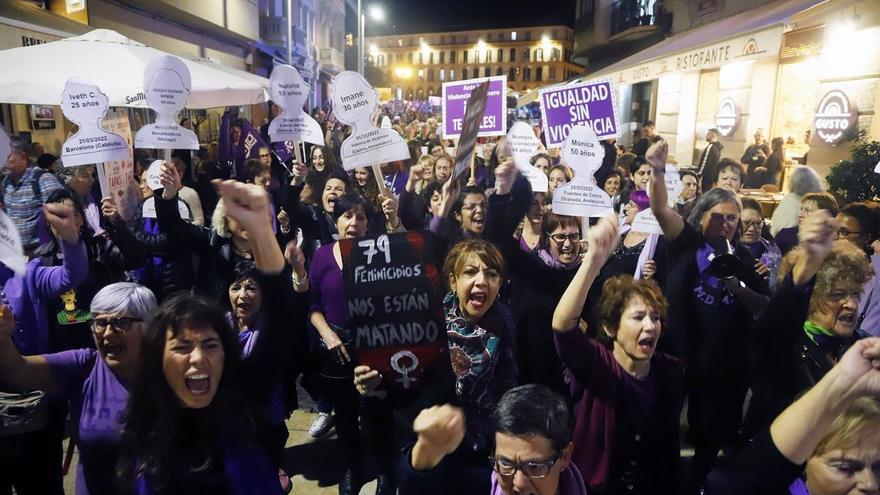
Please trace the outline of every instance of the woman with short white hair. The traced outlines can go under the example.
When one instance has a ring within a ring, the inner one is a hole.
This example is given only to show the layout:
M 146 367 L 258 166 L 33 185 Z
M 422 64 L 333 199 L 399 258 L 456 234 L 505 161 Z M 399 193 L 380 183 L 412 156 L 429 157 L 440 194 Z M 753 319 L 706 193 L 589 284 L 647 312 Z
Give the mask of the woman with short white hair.
M 104 287 L 93 297 L 90 309 L 94 318 L 91 325 L 96 349 L 79 349 L 50 354 L 22 356 L 12 341 L 11 335 L 15 327 L 14 315 L 7 305 L 0 306 L 0 372 L 4 383 L 25 390 L 41 390 L 67 398 L 71 402 L 70 413 L 76 427 L 74 436 L 80 454 L 76 477 L 76 495 L 120 493 L 115 484 L 115 469 L 122 428 L 121 418 L 128 399 L 129 389 L 137 368 L 144 329 L 154 314 L 157 306 L 153 293 L 145 287 L 129 282 L 119 282 Z

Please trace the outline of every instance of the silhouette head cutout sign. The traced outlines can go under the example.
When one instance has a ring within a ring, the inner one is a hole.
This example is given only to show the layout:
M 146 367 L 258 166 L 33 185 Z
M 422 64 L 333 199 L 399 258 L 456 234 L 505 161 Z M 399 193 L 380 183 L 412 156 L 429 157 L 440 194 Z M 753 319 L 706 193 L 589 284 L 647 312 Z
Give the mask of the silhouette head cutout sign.
M 273 68 L 270 78 L 270 96 L 273 103 L 284 110 L 281 114 L 272 119 L 269 125 L 268 131 L 272 142 L 293 141 L 302 141 L 321 146 L 325 144 L 319 124 L 303 110 L 303 106 L 307 101 L 310 89 L 297 70 L 289 65 L 278 65 Z
M 344 170 L 350 170 L 398 160 L 407 160 L 410 156 L 406 143 L 398 133 L 391 129 L 383 129 L 374 126 L 371 119 L 378 103 L 378 94 L 360 74 L 350 71 L 346 71 L 339 74 L 334 80 L 333 103 L 334 114 L 339 121 L 352 127 L 352 133 L 341 145 L 341 154 Z
M 570 183 L 560 187 L 554 192 L 552 208 L 554 213 L 564 215 L 590 217 L 600 217 L 613 210 L 613 206 L 611 198 L 604 190 L 595 183 L 594 174 L 601 167 L 604 154 L 604 149 L 599 142 L 595 133 L 589 126 L 581 124 L 572 128 L 564 143 L 562 156 L 563 162 L 574 171 L 574 178 Z
M 124 138 L 102 128 L 101 123 L 108 109 L 108 98 L 97 86 L 88 81 L 72 77 L 67 82 L 63 91 L 61 104 L 63 115 L 78 126 L 77 132 L 68 138 L 62 146 L 61 156 L 63 165 L 67 167 L 112 161 L 125 160 L 129 158 L 129 148 Z
M 512 155 L 515 164 L 522 174 L 530 183 L 534 192 L 542 192 L 546 193 L 548 191 L 549 181 L 547 175 L 539 169 L 530 164 L 531 157 L 537 153 L 540 143 L 533 130 L 527 122 L 521 121 L 517 121 L 511 127 L 506 137 L 506 141 Z
M 640 232 L 652 234 L 663 234 L 658 221 L 649 207 L 637 213 L 633 220 L 632 229 L 635 232 Z M 683 185 L 677 168 L 671 164 L 666 164 L 664 177 L 667 191 L 668 205 L 673 208 L 683 188 Z M 650 187 L 647 192 L 650 197 L 651 193 Z
M 173 56 L 165 55 L 153 59 L 144 70 L 144 91 L 147 103 L 157 114 L 156 123 L 143 126 L 136 136 L 135 145 L 139 148 L 172 149 L 199 149 L 199 144 L 194 132 L 177 124 L 177 115 L 185 106 L 191 90 L 191 78 L 189 70 L 184 62 Z

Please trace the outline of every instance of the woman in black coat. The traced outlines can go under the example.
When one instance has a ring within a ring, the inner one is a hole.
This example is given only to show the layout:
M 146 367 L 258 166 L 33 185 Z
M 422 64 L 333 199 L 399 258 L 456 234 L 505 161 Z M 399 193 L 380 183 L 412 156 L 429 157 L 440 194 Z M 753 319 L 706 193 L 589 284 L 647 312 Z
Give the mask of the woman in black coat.
M 859 302 L 864 285 L 871 278 L 871 265 L 860 249 L 849 241 L 836 241 L 836 223 L 825 210 L 811 213 L 801 225 L 799 246 L 786 257 L 783 266 L 793 267 L 754 326 L 750 348 L 752 361 L 752 397 L 745 421 L 743 432 L 746 437 L 751 437 L 765 427 L 789 404 L 805 390 L 814 385 L 831 369 L 851 343 L 857 325 Z

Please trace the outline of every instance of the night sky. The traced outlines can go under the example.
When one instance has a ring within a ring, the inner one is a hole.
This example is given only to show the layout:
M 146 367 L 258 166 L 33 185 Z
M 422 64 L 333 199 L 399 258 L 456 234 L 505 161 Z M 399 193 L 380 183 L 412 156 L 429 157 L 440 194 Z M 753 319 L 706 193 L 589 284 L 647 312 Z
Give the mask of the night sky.
M 384 9 L 386 17 L 383 23 L 371 22 L 368 17 L 366 36 L 431 32 L 487 28 L 518 27 L 559 24 L 573 26 L 575 2 L 568 0 L 552 0 L 540 2 L 533 0 L 518 2 L 506 0 L 363 0 L 364 5 L 378 4 Z M 346 31 L 354 33 L 356 29 L 356 0 L 347 0 L 348 10 L 346 17 Z M 530 9 L 524 5 L 534 5 Z

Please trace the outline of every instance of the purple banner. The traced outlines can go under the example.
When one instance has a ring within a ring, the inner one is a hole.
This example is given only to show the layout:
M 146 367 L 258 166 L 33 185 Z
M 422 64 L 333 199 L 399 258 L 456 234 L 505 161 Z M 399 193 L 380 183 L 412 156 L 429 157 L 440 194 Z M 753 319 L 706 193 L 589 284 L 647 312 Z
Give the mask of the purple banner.
M 477 88 L 480 83 L 489 80 L 488 98 L 477 136 L 493 136 L 506 134 L 506 76 L 493 76 L 495 77 L 473 79 L 442 84 L 442 102 L 443 138 L 455 138 L 460 136 L 463 127 L 466 110 L 466 104 L 473 90 Z
M 544 135 L 548 148 L 561 148 L 572 127 L 581 124 L 588 125 L 595 133 L 599 139 L 615 138 L 618 134 L 618 122 L 611 81 L 601 81 L 540 90 L 540 98 Z
M 259 132 L 259 128 L 254 128 L 249 121 L 243 119 L 240 138 L 238 147 L 235 153 L 235 170 L 237 179 L 243 177 L 243 166 L 245 161 L 250 158 L 259 158 L 259 148 L 264 147 L 271 149 L 263 139 Z

